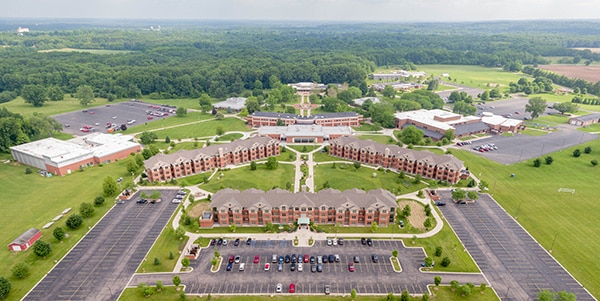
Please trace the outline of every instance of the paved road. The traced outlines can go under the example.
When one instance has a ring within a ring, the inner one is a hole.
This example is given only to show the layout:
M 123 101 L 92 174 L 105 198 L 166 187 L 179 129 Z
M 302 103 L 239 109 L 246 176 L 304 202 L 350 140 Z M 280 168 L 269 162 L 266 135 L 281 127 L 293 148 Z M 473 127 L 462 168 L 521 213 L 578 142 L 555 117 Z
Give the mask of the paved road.
M 317 241 L 313 247 L 293 247 L 290 240 L 284 241 L 254 240 L 250 246 L 243 244 L 237 247 L 231 245 L 218 247 L 224 259 L 219 271 L 215 273 L 210 271 L 210 261 L 213 255 L 212 248 L 204 249 L 192 265 L 195 269 L 190 273 L 179 273 L 188 294 L 269 294 L 274 293 L 277 283 L 283 283 L 285 293 L 290 283 L 296 283 L 296 292 L 302 294 L 322 294 L 324 285 L 329 283 L 332 294 L 349 294 L 354 287 L 361 294 L 399 294 L 406 289 L 412 294 L 422 294 L 427 291 L 427 285 L 433 283 L 434 276 L 441 275 L 445 284 L 454 279 L 462 283 L 469 282 L 477 284 L 487 282 L 481 273 L 454 273 L 450 277 L 447 273 L 421 272 L 419 268 L 425 254 L 422 248 L 405 248 L 401 240 L 373 240 L 373 247 L 363 246 L 359 240 L 346 240 L 344 246 L 326 246 L 325 241 Z M 283 272 L 278 272 L 276 263 L 269 271 L 264 271 L 264 264 L 271 261 L 272 254 L 284 255 L 293 253 L 315 255 L 339 254 L 342 260 L 337 263 L 323 263 L 323 273 L 311 273 L 309 264 L 304 264 L 304 272 L 290 271 L 290 264 L 284 264 Z M 174 274 L 136 274 L 128 287 L 134 287 L 139 283 L 155 284 L 158 279 L 169 285 Z M 237 263 L 231 271 L 226 271 L 227 262 L 229 255 L 240 255 L 246 266 L 245 271 L 240 272 Z M 399 250 L 399 256 L 402 272 L 395 272 L 390 261 L 391 250 Z M 353 256 L 359 256 L 360 262 L 355 265 L 356 272 L 348 272 L 348 262 L 353 261 Z M 256 254 L 260 255 L 260 264 L 254 264 L 252 260 Z M 372 262 L 371 254 L 376 254 L 380 257 L 377 263 Z
M 161 191 L 164 201 L 157 204 L 136 204 L 135 200 L 139 199 L 139 193 L 124 204 L 117 204 L 34 288 L 25 296 L 24 300 L 116 300 L 158 236 L 172 215 L 177 206 L 168 202 L 176 195 L 176 190 Z
M 538 291 L 545 289 L 556 291 L 567 291 L 575 293 L 578 301 L 595 299 L 561 266 L 511 217 L 488 195 L 481 195 L 477 203 L 460 205 L 454 204 L 451 200 L 451 193 L 447 191 L 439 191 L 441 197 L 446 201 L 447 205 L 440 208 L 442 212 L 493 287 L 502 300 L 536 300 Z

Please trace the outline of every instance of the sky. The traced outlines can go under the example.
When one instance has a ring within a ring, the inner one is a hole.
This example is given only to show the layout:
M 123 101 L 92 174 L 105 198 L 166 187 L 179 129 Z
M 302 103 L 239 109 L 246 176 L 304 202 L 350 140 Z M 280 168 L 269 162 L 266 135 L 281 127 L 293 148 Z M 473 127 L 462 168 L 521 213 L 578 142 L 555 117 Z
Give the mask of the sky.
M 113 19 L 176 19 L 209 20 L 317 21 L 350 22 L 427 22 L 431 21 L 444 22 L 467 21 L 517 20 L 558 19 L 599 19 L 600 0 L 419 0 L 17 0 L 0 0 L 0 18 L 90 18 Z

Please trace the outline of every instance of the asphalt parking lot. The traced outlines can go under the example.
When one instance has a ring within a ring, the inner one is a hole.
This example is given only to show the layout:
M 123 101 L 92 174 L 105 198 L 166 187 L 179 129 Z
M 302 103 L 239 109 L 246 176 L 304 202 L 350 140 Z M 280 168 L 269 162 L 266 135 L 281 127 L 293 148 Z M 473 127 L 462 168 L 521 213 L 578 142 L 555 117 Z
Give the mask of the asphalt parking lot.
M 51 116 L 56 120 L 63 125 L 63 132 L 74 135 L 85 135 L 94 132 L 107 132 L 107 123 L 113 123 L 119 126 L 125 124 L 129 127 L 170 117 L 176 115 L 171 113 L 166 117 L 153 116 L 151 120 L 148 119 L 147 111 L 164 113 L 162 110 L 167 110 L 174 109 L 151 103 L 134 101 L 126 101 L 128 102 L 114 103 L 105 106 L 91 107 L 87 109 Z M 94 129 L 89 132 L 82 132 L 80 129 L 85 126 L 89 126 Z M 134 120 L 136 121 L 128 125 L 128 120 Z
M 460 147 L 455 147 L 468 150 L 482 156 L 503 164 L 511 164 L 538 157 L 589 141 L 597 139 L 599 135 L 577 131 L 576 128 L 569 125 L 560 125 L 558 131 L 541 136 L 531 136 L 523 134 L 518 134 L 512 137 L 496 135 L 474 141 L 473 144 Z M 474 151 L 472 147 L 490 143 L 494 143 L 499 149 L 487 152 Z
M 177 206 L 169 201 L 175 196 L 177 190 L 160 190 L 163 201 L 155 204 L 139 204 L 135 203 L 139 196 L 139 192 L 123 204 L 116 204 L 102 219 L 30 292 L 25 296 L 23 300 L 116 300 L 127 283 L 174 212 Z
M 566 291 L 575 293 L 578 300 L 596 300 L 561 266 L 513 219 L 487 194 L 480 195 L 480 199 L 474 203 L 458 205 L 453 203 L 450 191 L 439 191 L 440 196 L 448 205 L 439 207 L 445 217 L 483 272 L 502 300 L 536 300 L 538 292 L 544 289 L 555 291 Z
M 360 240 L 346 240 L 343 246 L 327 246 L 325 241 L 316 241 L 314 247 L 293 247 L 291 241 L 254 241 L 247 246 L 243 237 L 239 246 L 234 246 L 230 240 L 228 246 L 218 246 L 217 248 L 223 258 L 219 271 L 212 273 L 210 268 L 213 251 L 212 246 L 202 250 L 198 259 L 193 261 L 193 272 L 179 274 L 188 294 L 234 294 L 238 295 L 251 294 L 276 294 L 276 287 L 279 282 L 283 287 L 282 294 L 289 294 L 289 284 L 294 282 L 296 294 L 324 294 L 324 285 L 330 285 L 331 294 L 342 295 L 349 295 L 353 287 L 359 294 L 400 294 L 406 289 L 412 294 L 421 294 L 427 291 L 427 285 L 432 284 L 435 273 L 422 273 L 419 269 L 425 255 L 421 248 L 405 248 L 400 240 L 373 240 L 373 246 L 362 245 Z M 277 263 L 272 263 L 272 254 L 282 255 L 307 254 L 311 256 L 339 254 L 340 262 L 323 263 L 321 272 L 311 272 L 310 263 L 303 263 L 304 267 L 302 272 L 290 270 L 291 263 L 284 263 L 282 271 L 279 273 Z M 142 282 L 152 285 L 159 279 L 167 285 L 175 274 L 136 274 L 129 287 L 135 286 Z M 475 283 L 486 282 L 482 274 L 455 274 L 451 280 L 445 275 L 443 279 L 447 282 L 454 279 L 464 283 L 468 281 Z M 398 256 L 402 268 L 402 272 L 394 272 L 390 259 L 392 250 L 399 250 Z M 230 272 L 225 269 L 230 255 L 239 255 L 241 258 L 240 264 L 234 264 Z M 360 262 L 355 264 L 355 272 L 349 272 L 348 264 L 357 255 Z M 376 264 L 371 258 L 372 253 L 378 255 L 379 259 Z M 259 263 L 254 263 L 254 255 L 260 255 Z M 241 263 L 245 263 L 245 271 L 238 271 Z M 265 271 L 264 267 L 267 262 L 271 264 L 270 270 Z

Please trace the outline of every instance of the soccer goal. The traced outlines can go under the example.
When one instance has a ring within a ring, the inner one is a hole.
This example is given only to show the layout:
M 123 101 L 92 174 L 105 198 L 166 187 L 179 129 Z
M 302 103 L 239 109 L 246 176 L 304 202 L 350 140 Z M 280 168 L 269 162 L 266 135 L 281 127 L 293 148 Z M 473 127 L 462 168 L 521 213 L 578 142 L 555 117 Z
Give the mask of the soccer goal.
M 565 188 L 560 188 L 559 187 L 558 192 L 566 192 L 574 194 L 575 193 L 575 189 Z

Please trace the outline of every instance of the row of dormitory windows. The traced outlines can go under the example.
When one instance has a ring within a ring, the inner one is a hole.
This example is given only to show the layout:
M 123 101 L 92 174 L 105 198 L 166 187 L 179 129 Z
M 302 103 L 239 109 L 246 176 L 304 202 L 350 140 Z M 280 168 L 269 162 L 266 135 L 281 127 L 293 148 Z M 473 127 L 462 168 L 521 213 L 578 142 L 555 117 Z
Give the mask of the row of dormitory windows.
M 245 209 L 220 209 L 220 213 L 226 213 L 230 211 L 234 213 L 255 213 L 259 212 L 266 213 L 270 213 L 269 209 L 259 210 L 250 209 L 249 211 Z M 347 211 L 353 213 L 359 213 L 364 214 L 366 209 L 357 210 L 359 209 L 345 210 L 347 209 L 341 209 L 336 211 L 339 213 L 344 213 Z M 315 206 L 314 210 L 316 215 L 335 215 L 336 213 L 335 211 L 321 212 Z M 273 214 L 280 214 L 284 216 L 288 213 L 291 215 L 294 209 L 291 209 L 287 212 L 281 212 L 277 207 L 273 207 Z M 369 214 L 380 212 L 381 213 L 387 213 L 387 209 L 376 210 L 370 209 L 365 212 Z M 300 208 L 296 207 L 295 211 L 305 212 L 309 211 L 313 211 L 312 207 L 303 208 L 305 207 Z M 281 210 L 286 210 L 285 208 Z M 320 210 L 325 210 L 324 208 Z

